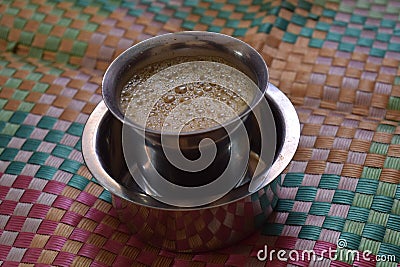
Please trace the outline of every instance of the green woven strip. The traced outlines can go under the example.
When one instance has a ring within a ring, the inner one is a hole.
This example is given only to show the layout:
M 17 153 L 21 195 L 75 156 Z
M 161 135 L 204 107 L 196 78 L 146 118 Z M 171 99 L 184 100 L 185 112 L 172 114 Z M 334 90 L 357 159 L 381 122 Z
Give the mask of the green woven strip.
M 379 195 L 386 196 L 392 198 L 396 198 L 396 193 L 398 186 L 395 184 L 383 182 L 379 182 L 379 186 L 378 186 L 376 194 Z
M 111 194 L 106 190 L 104 190 L 99 196 L 98 198 L 107 202 L 110 203 L 112 202 L 111 198 Z
M 302 212 L 290 212 L 285 224 L 290 225 L 304 225 L 306 221 L 307 217 L 307 214 Z
M 356 234 L 348 232 L 342 232 L 340 236 L 340 239 L 342 239 L 346 240 L 347 244 L 346 248 L 350 249 L 357 250 L 361 241 L 361 236 L 358 234 Z
M 63 163 L 60 165 L 59 169 L 62 170 L 72 173 L 76 173 L 82 165 L 82 163 L 78 162 L 73 160 L 65 159 Z
M 59 143 L 63 137 L 64 136 L 64 132 L 59 130 L 50 130 L 47 134 L 44 139 L 44 141 L 55 143 Z
M 370 148 L 370 152 L 376 154 L 387 155 L 388 149 L 389 148 L 389 144 L 378 143 L 376 142 L 372 142 Z
M 387 224 L 387 228 L 394 230 L 398 232 L 400 232 L 400 215 L 390 214 L 388 218 Z
M 400 169 L 400 158 L 396 157 L 394 157 L 388 156 L 385 161 L 384 166 L 386 168 L 392 169 L 396 169 L 396 170 Z
M 36 151 L 39 146 L 41 142 L 40 140 L 34 139 L 27 139 L 24 143 L 22 147 L 22 150 L 29 151 Z M 1 145 L 1 140 L 0 143 Z
M 68 183 L 69 186 L 76 188 L 80 190 L 84 190 L 87 185 L 88 185 L 90 181 L 86 178 L 79 175 L 75 174 L 70 180 Z
M 294 204 L 294 200 L 283 199 L 279 199 L 276 207 L 275 208 L 276 211 L 285 212 L 292 210 Z
M 341 217 L 335 216 L 326 216 L 324 222 L 322 226 L 323 228 L 332 230 L 340 232 L 343 230 L 345 223 L 346 219 Z
M 299 233 L 298 237 L 303 239 L 314 240 L 318 240 L 319 237 L 322 229 L 320 227 L 311 225 L 304 225 Z
M 301 201 L 313 201 L 315 197 L 317 192 L 317 188 L 309 186 L 303 186 L 298 189 L 296 196 L 296 200 Z
M 370 223 L 377 224 L 385 226 L 386 225 L 389 218 L 389 214 L 387 213 L 375 212 L 377 211 L 371 210 L 368 218 L 368 222 Z
M 378 125 L 378 126 L 376 130 L 378 132 L 382 132 L 389 133 L 391 134 L 395 132 L 396 128 L 395 126 L 387 124 L 382 124 Z
M 386 243 L 382 243 L 380 246 L 378 254 L 383 255 L 395 255 L 397 261 L 399 261 L 400 257 L 400 246 L 397 246 L 392 244 Z
M 366 178 L 378 180 L 381 174 L 382 170 L 383 169 L 377 168 L 376 168 L 365 166 L 363 169 L 362 175 L 360 175 L 364 178 Z
M 324 189 L 333 189 L 333 190 L 337 189 L 338 186 L 340 181 L 340 176 L 336 175 L 328 174 L 322 174 L 318 187 Z
M 52 180 L 54 176 L 57 171 L 57 169 L 53 167 L 49 166 L 41 166 L 37 172 L 35 176 L 35 177 L 44 179 L 48 180 Z
M 373 240 L 381 242 L 383 240 L 386 230 L 385 226 L 375 224 L 367 223 L 364 227 L 363 231 L 362 236 Z
M 353 200 L 355 193 L 350 191 L 344 190 L 336 190 L 333 198 L 332 202 L 337 204 L 341 204 L 352 205 L 350 204 L 354 201 Z
M 393 214 L 400 215 L 400 200 L 398 199 L 394 199 L 392 209 L 391 211 Z
M 70 147 L 65 145 L 60 144 L 56 146 L 51 153 L 51 154 L 60 158 L 64 158 L 65 160 L 69 156 L 73 149 L 73 148 Z
M 379 181 L 370 179 L 366 179 L 362 178 L 358 180 L 358 182 L 356 190 L 357 193 L 370 194 L 374 194 L 376 191 L 378 187 Z
M 10 163 L 5 171 L 5 173 L 15 175 L 19 175 L 22 171 L 26 164 L 27 163 L 16 161 L 12 161 L 14 162 L 10 162 Z
M 14 102 L 4 99 L 0 99 L 0 160 L 5 161 L 5 173 L 18 175 L 33 164 L 38 170 L 34 177 L 51 180 L 59 173 L 67 172 L 67 177 L 71 177 L 67 184 L 74 189 L 83 191 L 94 180 L 79 175 L 83 163 L 75 160 L 77 151 L 81 151 L 81 135 L 85 124 L 74 122 L 55 128 L 59 116 L 75 115 L 58 105 L 49 110 L 38 110 L 36 103 L 27 102 L 33 91 L 43 96 L 40 101 L 51 101 L 45 98 L 58 89 L 58 85 L 51 84 L 51 80 L 71 78 L 72 82 L 80 75 L 86 75 L 88 79 L 96 78 L 79 70 L 76 75 L 64 71 L 73 68 L 65 64 L 58 68 L 50 62 L 77 62 L 88 55 L 92 34 L 102 27 L 114 22 L 115 15 L 140 16 L 146 13 L 146 19 L 151 18 L 155 25 L 137 25 L 143 28 L 143 36 L 156 34 L 158 25 L 179 21 L 181 27 L 188 29 L 202 28 L 217 32 L 227 31 L 236 36 L 246 36 L 247 32 L 269 33 L 278 40 L 275 44 L 280 56 L 289 62 L 292 55 L 299 56 L 298 52 L 285 54 L 288 47 L 280 42 L 293 44 L 304 43 L 313 48 L 323 48 L 328 44 L 336 49 L 322 50 L 317 59 L 334 56 L 325 54 L 337 49 L 348 53 L 334 53 L 340 65 L 332 65 L 345 71 L 344 78 L 358 74 L 351 67 L 352 61 L 362 61 L 360 53 L 366 56 L 369 69 L 365 68 L 365 73 L 374 71 L 375 61 L 383 63 L 379 68 L 379 83 L 385 75 L 385 71 L 394 69 L 391 54 L 396 58 L 400 50 L 400 44 L 397 38 L 400 34 L 393 16 L 399 14 L 399 6 L 385 0 L 344 2 L 340 1 L 299 1 L 295 4 L 289 1 L 252 1 L 252 8 L 236 0 L 229 0 L 234 8 L 227 10 L 223 3 L 211 1 L 184 1 L 181 8 L 175 1 L 109 1 L 97 0 L 71 1 L 71 18 L 62 16 L 67 12 L 60 8 L 66 1 L 49 1 L 43 12 L 38 12 L 39 4 L 26 4 L 23 8 L 35 12 L 30 19 L 23 18 L 21 14 L 23 10 L 11 1 L 3 2 L 11 7 L 3 10 L 14 17 L 12 28 L 20 31 L 16 34 L 6 27 L 0 28 L 0 38 L 7 40 L 13 34 L 20 39 L 7 42 L 7 55 L 24 47 L 24 57 L 51 58 L 48 62 L 40 60 L 16 66 L 4 59 L 0 61 L 0 77 L 7 77 L 1 87 L 12 90 L 11 97 Z M 270 223 L 262 228 L 263 235 L 278 236 L 291 231 L 291 227 L 299 231 L 298 239 L 319 240 L 325 230 L 333 231 L 348 242 L 347 249 L 372 250 L 374 254 L 398 254 L 400 225 L 400 184 L 383 182 L 385 171 L 380 167 L 364 166 L 361 176 L 348 181 L 346 176 L 329 174 L 315 175 L 319 181 L 310 181 L 305 173 L 286 173 L 279 200 L 273 198 L 272 203 L 278 202 L 275 211 L 280 215 L 271 219 L 287 217 L 285 223 Z M 397 126 L 382 123 L 376 130 L 393 136 L 391 144 L 376 141 L 370 142 L 368 153 L 386 156 L 383 168 L 400 169 L 400 158 L 391 154 L 397 147 L 392 144 L 400 144 L 400 137 Z M 398 96 L 389 96 L 387 110 L 400 111 L 400 101 Z M 34 114 L 49 114 L 40 117 L 36 125 L 25 125 L 28 113 L 35 108 Z M 29 20 L 33 20 L 39 25 L 37 32 L 24 30 Z M 111 203 L 111 194 L 104 190 L 98 198 Z M 63 30 L 55 34 L 49 14 L 53 15 L 55 22 Z M 261 197 L 261 208 L 265 208 L 269 200 L 265 195 Z M 21 89 L 27 81 L 34 85 L 31 90 Z M 19 155 L 28 158 L 26 163 L 14 161 Z M 346 56 L 351 61 L 348 66 L 343 66 L 341 59 Z M 113 31 L 109 34 L 98 31 L 108 37 L 106 41 L 112 43 Z M 37 33 L 43 34 L 45 39 L 34 42 Z M 15 74 L 21 70 L 27 70 L 28 74 L 24 77 Z M 394 85 L 400 85 L 400 76 L 394 77 Z M 367 127 L 364 120 L 359 126 L 361 131 Z M 81 122 L 86 114 L 81 113 L 76 120 Z M 262 222 L 263 214 L 255 218 L 258 223 Z M 290 84 L 283 74 L 282 83 Z M 88 7 L 98 7 L 93 14 Z M 20 144 L 21 148 L 9 147 L 11 141 L 13 146 Z M 113 44 L 100 44 L 110 49 Z M 10 111 L 10 106 L 16 107 L 17 111 Z M 340 127 L 354 118 L 346 119 Z M 343 208 L 343 218 L 339 212 L 339 208 Z M 211 11 L 216 12 L 216 16 L 207 14 Z M 379 18 L 380 23 L 369 18 Z M 57 115 L 52 116 L 52 110 L 56 110 Z M 51 166 L 45 166 L 46 162 L 51 162 Z M 16 57 L 15 62 L 24 60 Z M 69 51 L 61 51 L 60 46 Z M 343 160 L 345 165 L 350 158 Z M 337 4 L 339 10 L 333 10 Z M 80 90 L 77 85 L 73 90 Z M 62 94 L 69 94 L 66 89 Z M 279 49 L 285 47 L 285 52 Z M 42 137 L 36 134 L 43 133 Z
M 324 216 L 328 215 L 329 212 L 331 207 L 331 204 L 326 202 L 313 202 L 309 211 L 310 214 L 313 215 L 320 216 Z
M 304 174 L 302 173 L 289 173 L 287 174 L 286 174 L 284 179 L 283 182 L 282 186 L 287 187 L 299 187 L 301 184 L 304 178 Z
M 388 107 L 386 107 L 390 110 L 400 110 L 400 97 L 390 96 L 389 98 Z
M 56 118 L 48 117 L 42 117 L 42 118 L 37 125 L 37 127 L 45 129 L 52 129 L 57 120 Z
M 400 135 L 398 134 L 394 134 L 396 135 L 393 135 L 391 142 L 391 144 L 400 144 Z
M 15 157 L 17 154 L 19 150 L 14 148 L 4 148 L 0 155 L 0 160 L 5 161 L 12 161 Z
M 75 149 L 80 152 L 82 152 L 82 146 L 81 145 L 82 139 L 79 139 L 75 146 L 74 145 L 74 149 Z
M 72 123 L 70 127 L 68 128 L 67 133 L 72 134 L 70 135 L 80 136 L 82 135 L 84 127 L 84 125 L 79 123 Z
M 21 124 L 25 119 L 27 115 L 28 117 L 28 113 L 24 112 L 20 112 L 18 111 L 14 112 L 8 121 L 9 122 L 15 124 Z
M 359 249 L 362 251 L 368 250 L 375 255 L 377 255 L 379 252 L 379 248 L 381 243 L 367 238 L 362 238 L 360 244 Z
M 15 124 L 6 123 L 6 124 L 1 133 L 4 134 L 12 136 L 14 136 L 19 129 L 20 126 Z
M 387 231 L 386 229 L 385 235 L 383 241 L 383 242 L 392 244 L 398 246 L 400 246 L 400 232 L 398 231 L 396 231 L 389 229 Z
M 386 213 L 390 212 L 392 210 L 393 202 L 394 202 L 393 198 L 390 198 L 385 196 L 381 196 L 377 195 L 378 196 L 375 196 L 372 204 L 371 209 L 381 212 Z
M 370 209 L 374 199 L 374 195 L 369 195 L 357 193 L 356 194 L 355 192 L 354 197 L 352 204 L 353 206 L 362 207 L 368 209 Z
M 42 152 L 34 152 L 30 158 L 29 157 L 28 163 L 32 164 L 43 165 L 44 165 L 46 161 L 49 156 L 49 154 Z
M 349 212 L 347 215 L 347 219 L 352 221 L 361 222 L 365 222 L 367 221 L 369 216 L 370 210 L 366 208 L 354 206 L 352 206 L 351 208 L 350 206 Z
M 280 224 L 269 224 L 269 223 L 265 225 L 266 226 L 262 228 L 261 233 L 264 235 L 268 235 L 277 236 L 281 235 L 282 231 L 283 231 L 284 225 Z

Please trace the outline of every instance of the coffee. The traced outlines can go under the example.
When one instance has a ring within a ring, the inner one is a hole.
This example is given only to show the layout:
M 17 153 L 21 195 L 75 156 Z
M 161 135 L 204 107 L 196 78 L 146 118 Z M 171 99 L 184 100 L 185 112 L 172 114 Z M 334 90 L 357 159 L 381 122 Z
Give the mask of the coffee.
M 178 57 L 173 59 L 152 64 L 136 71 L 133 76 L 124 87 L 121 93 L 121 106 L 128 118 L 137 123 L 149 129 L 172 132 L 187 132 L 205 129 L 222 124 L 238 116 L 247 109 L 254 97 L 255 93 L 258 88 L 256 84 L 246 75 L 219 58 L 195 57 Z

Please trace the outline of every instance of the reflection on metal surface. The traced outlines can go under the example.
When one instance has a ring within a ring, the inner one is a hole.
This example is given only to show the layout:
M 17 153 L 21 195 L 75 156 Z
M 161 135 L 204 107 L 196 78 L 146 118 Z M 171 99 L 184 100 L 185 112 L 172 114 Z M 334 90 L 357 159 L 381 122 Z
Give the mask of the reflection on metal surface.
M 280 185 L 280 174 L 289 163 L 297 149 L 300 133 L 300 128 L 298 118 L 293 106 L 283 93 L 274 86 L 270 84 L 266 97 L 273 112 L 275 120 L 278 139 L 275 160 L 269 171 L 265 173 L 261 189 L 254 193 L 248 193 L 248 179 L 243 181 L 242 185 L 232 190 L 222 198 L 216 201 L 197 208 L 184 208 L 171 206 L 156 200 L 142 191 L 135 183 L 129 172 L 123 157 L 120 136 L 122 125 L 107 109 L 104 103 L 100 103 L 90 117 L 84 130 L 82 146 L 85 161 L 89 169 L 101 185 L 111 192 L 114 206 L 120 218 L 137 237 L 144 241 L 156 246 L 175 251 L 185 251 L 190 252 L 210 250 L 230 245 L 252 233 L 263 224 L 271 213 L 277 200 L 277 191 Z M 257 148 L 250 155 L 249 172 L 257 159 Z M 251 144 L 251 148 L 256 148 L 258 140 L 254 139 Z
M 268 169 L 272 165 L 276 144 L 276 133 L 273 115 L 264 96 L 268 86 L 269 75 L 267 66 L 263 58 L 254 48 L 240 40 L 224 34 L 200 31 L 187 31 L 156 36 L 145 40 L 129 48 L 119 55 L 109 66 L 103 78 L 102 91 L 104 102 L 112 114 L 122 123 L 122 143 L 124 156 L 128 166 L 137 166 L 140 172 L 133 168 L 135 182 L 143 191 L 164 203 L 180 207 L 197 207 L 216 201 L 225 195 L 245 179 L 250 149 L 249 139 L 257 138 L 254 134 L 260 134 L 258 152 Z M 169 107 L 165 123 L 161 117 L 154 123 L 155 129 L 149 126 L 144 129 L 151 110 L 162 96 L 177 86 L 200 82 L 208 82 L 222 89 L 226 97 L 233 93 L 243 101 L 243 109 L 235 111 L 225 102 L 205 93 L 191 100 L 189 105 L 182 103 Z M 145 66 L 157 69 L 153 63 L 167 62 L 173 65 L 156 70 L 135 89 L 135 100 L 130 99 L 126 111 L 121 104 L 121 91 L 133 74 Z M 218 123 L 202 128 L 190 131 L 177 132 L 173 127 L 182 127 L 196 117 L 210 119 Z M 248 187 L 251 192 L 258 190 L 264 181 L 264 176 L 259 176 L 252 180 Z M 199 115 L 197 109 L 203 110 Z M 257 125 L 259 129 L 252 129 Z

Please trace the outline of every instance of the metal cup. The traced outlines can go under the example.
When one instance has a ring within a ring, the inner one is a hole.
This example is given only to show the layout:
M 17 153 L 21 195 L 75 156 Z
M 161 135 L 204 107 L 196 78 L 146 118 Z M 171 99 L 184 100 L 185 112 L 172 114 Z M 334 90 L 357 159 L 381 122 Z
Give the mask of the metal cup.
M 254 120 L 248 118 L 253 117 L 268 87 L 268 69 L 263 59 L 256 50 L 242 41 L 226 35 L 208 32 L 200 32 L 192 31 L 167 34 L 151 38 L 141 42 L 126 50 L 110 64 L 103 78 L 102 90 L 104 102 L 113 115 L 124 124 L 123 140 L 136 140 L 132 143 L 126 142 L 124 153 L 126 159 L 136 165 L 140 171 L 135 170 L 134 177 L 140 177 L 136 181 L 145 192 L 161 201 L 166 201 L 161 189 L 172 185 L 190 194 L 193 188 L 209 186 L 216 189 L 208 196 L 199 196 L 197 201 L 186 199 L 178 193 L 176 199 L 166 203 L 174 205 L 187 207 L 201 205 L 209 203 L 224 195 L 241 181 L 245 175 L 249 154 L 249 143 L 252 139 L 251 124 Z M 145 128 L 125 116 L 120 104 L 122 89 L 137 70 L 145 66 L 158 62 L 184 56 L 194 56 L 217 57 L 222 58 L 250 78 L 258 86 L 258 90 L 248 108 L 237 117 L 221 125 L 197 131 L 180 133 L 164 133 L 160 131 Z M 166 149 L 173 154 L 180 152 L 189 160 L 193 161 L 216 148 L 214 160 L 206 167 L 199 171 L 187 171 L 173 164 L 166 155 Z M 225 188 L 218 185 L 216 181 L 223 175 L 228 178 L 220 183 L 230 185 Z M 199 151 L 199 145 L 205 138 L 213 141 L 209 144 L 202 145 L 203 151 Z M 269 161 L 265 160 L 267 169 L 272 163 L 273 157 Z M 275 143 L 271 142 L 271 150 L 275 151 Z M 273 118 L 269 123 L 274 126 Z M 246 132 L 239 126 L 244 125 Z

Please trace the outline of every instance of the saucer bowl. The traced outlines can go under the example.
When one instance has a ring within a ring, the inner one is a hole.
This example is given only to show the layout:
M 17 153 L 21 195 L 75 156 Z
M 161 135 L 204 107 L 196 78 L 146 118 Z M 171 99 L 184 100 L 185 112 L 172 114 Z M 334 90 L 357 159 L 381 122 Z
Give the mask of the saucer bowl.
M 159 201 L 147 194 L 134 181 L 135 169 L 140 176 L 140 167 L 130 165 L 131 173 L 128 169 L 122 149 L 121 139 L 122 131 L 122 123 L 111 114 L 104 103 L 100 102 L 88 119 L 82 136 L 82 149 L 85 162 L 89 170 L 97 181 L 107 190 L 111 193 L 113 206 L 117 213 L 119 218 L 137 238 L 154 246 L 177 252 L 196 252 L 213 250 L 231 245 L 252 234 L 264 224 L 276 205 L 280 186 L 281 174 L 290 162 L 296 151 L 300 136 L 300 124 L 295 110 L 291 102 L 276 86 L 270 84 L 265 95 L 274 117 L 277 136 L 275 157 L 271 167 L 263 169 L 256 177 L 252 177 L 257 164 L 264 164 L 260 160 L 257 150 L 260 140 L 252 140 L 247 173 L 241 183 L 221 198 L 211 203 L 198 207 L 181 207 L 169 205 Z M 249 192 L 249 180 L 255 178 L 262 181 L 260 189 L 255 192 Z

